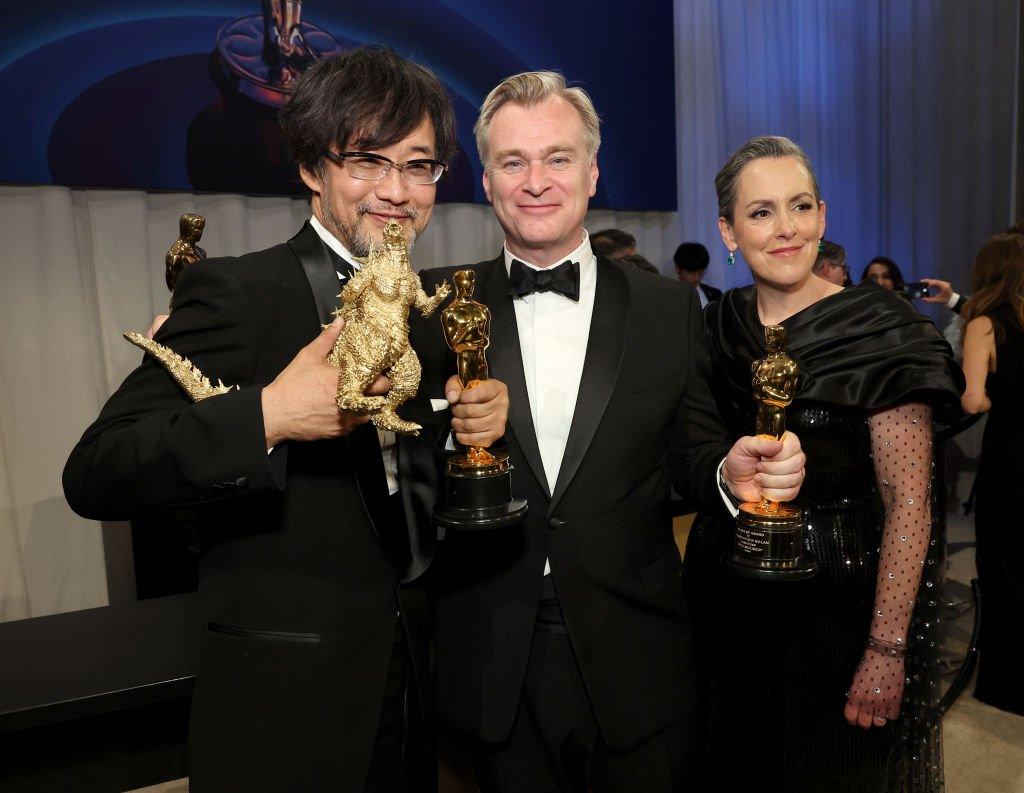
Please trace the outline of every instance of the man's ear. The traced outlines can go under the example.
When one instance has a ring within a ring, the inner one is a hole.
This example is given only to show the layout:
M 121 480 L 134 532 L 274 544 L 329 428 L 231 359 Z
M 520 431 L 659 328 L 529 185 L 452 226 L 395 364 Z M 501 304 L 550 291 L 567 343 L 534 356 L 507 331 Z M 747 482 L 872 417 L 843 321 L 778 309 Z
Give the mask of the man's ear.
M 319 195 L 322 190 L 321 180 L 307 168 L 300 165 L 299 170 L 300 177 L 309 190 L 315 195 Z
M 486 165 L 483 171 L 482 183 L 485 195 L 489 203 L 492 203 L 490 182 L 489 181 L 489 174 Z
M 599 177 L 599 167 L 596 152 L 590 164 L 590 188 L 588 194 L 591 198 L 595 196 Z

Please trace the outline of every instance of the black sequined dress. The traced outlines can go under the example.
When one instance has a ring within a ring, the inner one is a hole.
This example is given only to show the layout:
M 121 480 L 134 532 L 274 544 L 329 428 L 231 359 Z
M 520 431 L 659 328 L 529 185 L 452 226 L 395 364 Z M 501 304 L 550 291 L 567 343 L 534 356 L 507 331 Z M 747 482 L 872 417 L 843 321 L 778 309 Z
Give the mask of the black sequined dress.
M 1024 687 L 1019 650 L 1021 615 L 1024 611 L 1024 524 L 1015 495 L 1024 478 L 1024 426 L 1020 414 L 1024 389 L 1024 331 L 1009 308 L 1004 306 L 992 313 L 990 319 L 1002 332 L 996 343 L 996 372 L 988 374 L 985 388 L 992 404 L 985 429 L 975 497 L 975 524 L 977 544 L 977 565 L 982 601 L 981 634 L 979 638 L 980 659 L 974 695 L 983 702 L 1024 716 Z
M 938 614 L 935 558 L 940 549 L 927 517 L 916 537 L 903 534 L 903 549 L 915 544 L 927 556 L 908 638 L 907 678 L 899 719 L 885 727 L 865 730 L 847 725 L 842 711 L 872 623 L 886 510 L 873 456 L 888 458 L 904 446 L 904 429 L 895 428 L 892 436 L 872 435 L 869 416 L 876 411 L 910 403 L 957 405 L 963 379 L 947 345 L 929 321 L 887 291 L 873 285 L 852 288 L 825 298 L 786 320 L 786 350 L 801 369 L 797 398 L 787 410 L 787 427 L 798 435 L 807 456 L 806 475 L 799 500 L 807 516 L 806 545 L 819 562 L 819 575 L 805 582 L 759 582 L 736 577 L 720 561 L 732 545 L 733 523 L 713 516 L 700 516 L 691 531 L 684 562 L 708 722 L 710 789 L 829 793 L 942 790 L 941 735 L 934 707 L 938 698 L 934 671 Z M 751 362 L 766 355 L 753 286 L 730 291 L 706 313 L 716 394 L 724 418 L 736 435 L 752 434 L 756 409 L 751 393 Z M 930 460 L 930 414 L 906 418 L 907 432 L 925 429 L 924 453 Z

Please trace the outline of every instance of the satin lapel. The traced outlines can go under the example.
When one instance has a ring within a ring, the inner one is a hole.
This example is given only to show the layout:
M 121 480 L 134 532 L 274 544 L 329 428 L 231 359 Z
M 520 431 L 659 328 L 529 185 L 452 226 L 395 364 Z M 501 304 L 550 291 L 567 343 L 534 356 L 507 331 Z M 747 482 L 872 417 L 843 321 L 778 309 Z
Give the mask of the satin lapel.
M 520 346 L 518 328 L 503 254 L 495 260 L 483 264 L 477 272 L 477 298 L 491 310 L 491 340 L 487 353 L 491 376 L 504 382 L 508 388 L 510 404 L 509 408 L 508 425 L 534 476 L 546 494 L 550 493 L 540 454 L 527 390 Z
M 333 319 L 333 312 L 339 305 L 338 296 L 340 289 L 336 266 L 330 250 L 307 220 L 302 228 L 288 243 L 298 259 L 305 273 L 312 292 L 321 324 L 329 324 Z
M 333 319 L 333 312 L 339 303 L 337 295 L 341 290 L 335 260 L 331 252 L 307 220 L 302 228 L 288 243 L 298 259 L 307 277 L 321 324 L 329 324 Z M 381 540 L 380 529 L 377 525 L 366 487 L 357 472 L 364 468 L 364 463 L 359 459 L 353 438 L 347 436 L 339 440 L 345 449 L 364 510 L 379 544 L 385 548 L 385 543 Z M 372 468 L 376 474 L 379 460 L 374 458 Z
M 629 287 L 627 278 L 619 267 L 598 258 L 596 292 L 585 360 L 572 422 L 550 508 L 555 509 L 578 470 L 600 424 L 617 381 L 628 331 L 629 307 Z

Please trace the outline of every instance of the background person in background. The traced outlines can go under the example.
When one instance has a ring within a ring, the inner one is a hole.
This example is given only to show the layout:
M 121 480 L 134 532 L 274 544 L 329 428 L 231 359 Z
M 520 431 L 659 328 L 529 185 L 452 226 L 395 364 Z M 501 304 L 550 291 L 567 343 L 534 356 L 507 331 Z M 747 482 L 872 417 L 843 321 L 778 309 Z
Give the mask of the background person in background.
M 896 291 L 901 294 L 905 294 L 905 282 L 901 272 L 895 261 L 885 256 L 876 256 L 866 266 L 861 277 L 861 282 L 871 279 L 882 287 L 891 291 Z
M 617 229 L 605 229 L 590 235 L 590 242 L 595 255 L 604 256 L 613 259 L 618 259 L 624 256 L 636 254 L 637 243 L 635 237 L 628 232 Z
M 678 280 L 696 288 L 702 309 L 706 307 L 708 303 L 721 297 L 722 291 L 712 286 L 703 283 L 703 279 L 709 264 L 710 258 L 706 247 L 696 242 L 684 242 L 677 249 L 673 257 Z
M 929 285 L 931 294 L 920 299 L 926 302 L 942 304 L 957 314 L 961 314 L 970 296 L 957 293 L 949 281 L 931 278 L 921 278 L 923 282 Z M 1020 219 L 1006 230 L 1003 234 L 1024 236 L 1024 219 Z
M 850 284 L 848 265 L 846 261 L 846 252 L 844 248 L 836 243 L 823 239 L 812 270 L 814 274 L 838 286 L 846 286 Z
M 1024 685 L 1019 652 L 1021 616 L 1024 611 L 1024 520 L 1013 496 L 1024 480 L 1024 426 L 1020 414 L 1024 384 L 1024 237 L 1003 233 L 986 242 L 978 252 L 971 271 L 972 296 L 964 308 L 963 365 L 967 386 L 961 401 L 967 413 L 988 412 L 975 493 L 976 560 L 984 607 L 979 640 L 979 663 L 974 697 L 986 703 L 1024 716 Z
M 750 267 L 755 285 L 728 291 L 705 311 L 716 402 L 736 435 L 753 430 L 757 408 L 751 392 L 751 363 L 766 356 L 764 325 L 786 324 L 785 348 L 800 365 L 797 396 L 786 410 L 787 427 L 798 434 L 807 454 L 806 477 L 799 500 L 806 513 L 805 542 L 820 566 L 815 578 L 797 582 L 765 582 L 738 577 L 721 563 L 734 542 L 735 524 L 701 514 L 690 533 L 685 562 L 702 683 L 709 705 L 710 764 L 715 790 L 771 791 L 775 793 L 938 793 L 941 789 L 941 736 L 934 708 L 938 701 L 935 607 L 917 593 L 922 574 L 928 575 L 923 592 L 933 596 L 937 565 L 927 565 L 934 523 L 930 514 L 932 406 L 958 404 L 963 377 L 932 323 L 895 295 L 869 284 L 845 289 L 811 274 L 825 226 L 825 205 L 809 159 L 793 141 L 775 136 L 752 139 L 731 156 L 716 178 L 722 239 L 729 251 L 739 250 Z
M 625 255 L 617 259 L 623 263 L 631 265 L 636 268 L 657 275 L 661 275 L 660 271 L 650 262 L 646 258 L 639 254 Z

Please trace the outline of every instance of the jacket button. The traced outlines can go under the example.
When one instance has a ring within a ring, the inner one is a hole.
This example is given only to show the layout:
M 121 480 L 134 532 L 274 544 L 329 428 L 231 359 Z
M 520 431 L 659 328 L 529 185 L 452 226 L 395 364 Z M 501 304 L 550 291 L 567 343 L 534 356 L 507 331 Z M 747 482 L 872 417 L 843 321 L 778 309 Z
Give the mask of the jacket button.
M 549 529 L 554 530 L 559 529 L 565 525 L 565 521 L 561 519 L 556 517 L 552 517 L 549 521 Z
M 249 481 L 246 476 L 240 476 L 234 483 L 235 487 L 240 489 L 244 489 L 248 487 Z

